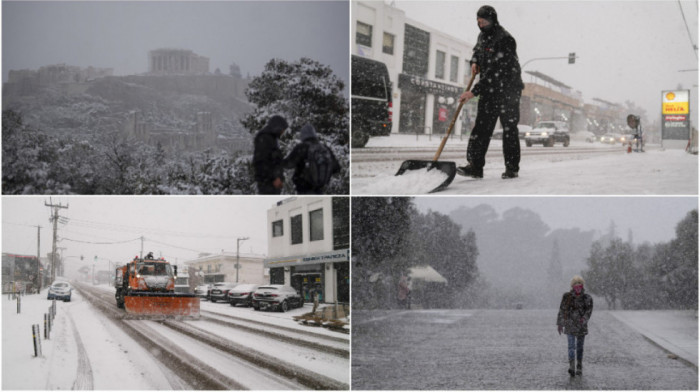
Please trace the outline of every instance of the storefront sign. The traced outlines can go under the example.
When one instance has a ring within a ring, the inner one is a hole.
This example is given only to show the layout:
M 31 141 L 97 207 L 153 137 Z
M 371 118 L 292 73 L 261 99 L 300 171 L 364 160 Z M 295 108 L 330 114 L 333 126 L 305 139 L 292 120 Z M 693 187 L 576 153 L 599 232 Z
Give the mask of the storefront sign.
M 403 74 L 399 74 L 399 83 L 398 85 L 400 89 L 407 89 L 413 91 L 436 95 L 449 96 L 457 97 L 463 92 L 463 88 L 456 86 L 422 78 L 417 76 Z
M 447 109 L 442 107 L 440 109 L 439 107 L 438 120 L 438 121 L 443 122 L 447 121 Z
M 349 249 L 339 250 L 330 252 L 307 255 L 302 256 L 286 257 L 265 259 L 263 262 L 265 268 L 273 268 L 286 266 L 303 265 L 340 262 L 349 262 Z

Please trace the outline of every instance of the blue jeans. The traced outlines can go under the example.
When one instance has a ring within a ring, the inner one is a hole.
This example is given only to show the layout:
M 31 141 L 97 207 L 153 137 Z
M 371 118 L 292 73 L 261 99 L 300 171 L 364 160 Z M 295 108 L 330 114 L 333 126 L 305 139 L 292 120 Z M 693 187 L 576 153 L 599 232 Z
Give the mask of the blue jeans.
M 576 354 L 576 360 L 582 360 L 584 345 L 585 336 L 581 336 L 567 335 L 568 341 L 568 354 L 569 360 L 574 360 L 574 354 Z

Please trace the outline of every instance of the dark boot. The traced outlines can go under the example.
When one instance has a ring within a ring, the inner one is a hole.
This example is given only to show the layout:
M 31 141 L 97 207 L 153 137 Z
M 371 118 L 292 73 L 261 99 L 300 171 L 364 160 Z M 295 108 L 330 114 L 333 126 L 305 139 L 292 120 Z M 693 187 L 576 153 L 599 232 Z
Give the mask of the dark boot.
M 502 179 L 508 179 L 517 178 L 518 176 L 518 172 L 516 171 L 512 171 L 508 169 L 505 169 L 507 170 L 503 173 L 502 174 Z
M 468 177 L 477 178 L 483 178 L 483 169 L 479 169 L 475 168 L 470 165 L 465 165 L 467 166 L 457 167 L 457 174 Z
M 573 360 L 569 360 L 570 367 L 569 367 L 568 371 L 571 377 L 574 377 L 575 375 L 575 360 L 571 359 Z
M 577 362 L 576 366 L 576 370 L 575 374 L 581 376 L 582 374 L 582 359 L 578 359 Z

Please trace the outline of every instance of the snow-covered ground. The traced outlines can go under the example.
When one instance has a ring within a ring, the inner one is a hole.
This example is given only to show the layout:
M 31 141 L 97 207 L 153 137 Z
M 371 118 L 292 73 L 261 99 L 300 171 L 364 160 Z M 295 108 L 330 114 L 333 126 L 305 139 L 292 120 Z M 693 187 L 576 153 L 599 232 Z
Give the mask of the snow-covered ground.
M 17 314 L 15 301 L 4 295 L 2 299 L 2 389 L 9 390 L 89 389 L 100 390 L 162 390 L 183 389 L 181 381 L 155 359 L 111 320 L 101 314 L 74 289 L 72 302 L 57 301 L 57 313 L 50 339 L 45 341 L 43 334 L 43 316 L 52 303 L 46 299 L 46 289 L 39 295 L 21 296 L 21 313 Z M 325 375 L 349 385 L 349 360 L 282 343 L 271 345 L 269 339 L 261 339 L 254 335 L 202 321 L 188 321 L 194 326 L 200 326 L 219 336 L 237 341 L 254 350 L 265 353 Z M 232 307 L 227 304 L 202 301 L 201 310 L 306 332 L 313 332 L 314 336 L 306 337 L 309 341 L 320 341 L 319 335 L 330 336 L 342 340 L 335 345 L 349 347 L 349 335 L 318 328 L 300 325 L 291 317 L 311 311 L 311 305 L 284 313 L 270 312 L 255 312 L 252 308 Z M 201 358 L 218 358 L 211 349 L 203 351 L 201 344 L 185 341 L 180 337 L 172 337 L 171 342 L 188 352 L 201 354 Z M 42 357 L 34 357 L 31 329 L 32 324 L 41 324 L 41 334 Z M 256 389 L 267 389 L 265 381 L 252 373 L 248 381 L 243 374 L 238 376 L 239 381 Z M 152 322 L 147 322 L 152 329 L 162 332 L 165 336 L 172 333 Z M 112 294 L 114 289 L 106 284 L 95 287 Z M 286 389 L 283 384 L 272 389 Z M 225 374 L 232 369 L 220 369 Z
M 667 311 L 610 311 L 611 314 L 649 339 L 666 350 L 691 363 L 697 368 L 698 364 L 698 311 L 687 311 L 669 310 Z
M 486 159 L 483 179 L 474 179 L 457 176 L 447 189 L 438 194 L 490 195 L 698 195 L 698 157 L 679 149 L 665 149 L 658 145 L 648 145 L 645 153 L 627 153 L 623 146 L 572 140 L 571 146 L 566 148 L 559 144 L 552 147 L 537 145 L 527 148 L 521 140 L 520 178 L 509 180 L 500 179 L 504 168 L 501 140 L 492 140 Z M 417 155 L 425 156 L 421 160 L 431 160 L 440 142 L 439 136 L 429 139 L 423 135 L 417 140 L 416 135 L 393 135 L 386 137 L 372 137 L 365 149 L 352 149 L 352 195 L 409 195 L 426 194 L 445 179 L 441 172 L 433 170 L 429 173 L 423 170 L 409 175 L 395 176 L 407 151 L 411 151 L 411 159 Z M 456 137 L 449 140 L 439 161 L 454 161 L 459 166 L 466 164 L 467 139 Z M 376 152 L 376 160 L 372 159 L 372 151 Z

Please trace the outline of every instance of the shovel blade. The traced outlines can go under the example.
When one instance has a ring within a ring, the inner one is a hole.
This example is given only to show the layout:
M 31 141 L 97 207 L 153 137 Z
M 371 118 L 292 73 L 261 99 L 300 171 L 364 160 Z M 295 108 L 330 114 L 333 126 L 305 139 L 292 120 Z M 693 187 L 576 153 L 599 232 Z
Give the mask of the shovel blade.
M 437 161 L 413 160 L 408 160 L 403 162 L 395 176 L 403 175 L 406 171 L 419 170 L 427 168 L 428 171 L 433 170 L 439 170 L 447 175 L 447 179 L 437 187 L 431 190 L 429 193 L 433 193 L 441 191 L 447 188 L 448 186 L 453 180 L 456 174 L 456 166 L 455 162 Z

